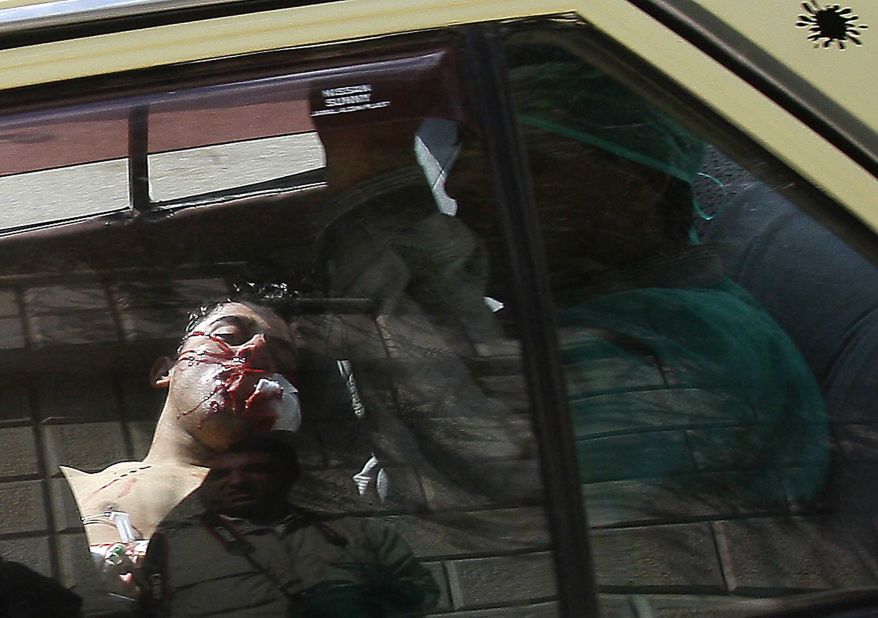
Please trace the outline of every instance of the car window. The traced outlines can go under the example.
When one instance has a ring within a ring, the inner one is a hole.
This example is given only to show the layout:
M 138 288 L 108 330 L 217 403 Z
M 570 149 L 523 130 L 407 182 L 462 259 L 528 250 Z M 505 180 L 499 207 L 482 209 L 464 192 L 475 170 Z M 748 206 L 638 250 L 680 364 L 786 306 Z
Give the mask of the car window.
M 9 232 L 39 225 L 51 224 L 78 218 L 105 214 L 126 209 L 129 203 L 127 188 L 128 165 L 125 159 L 111 160 L 23 173 L 0 177 L 0 186 L 6 201 L 0 226 L 3 231 Z
M 485 147 L 476 147 L 472 175 L 457 185 L 490 198 L 474 208 L 478 229 L 449 207 L 441 169 L 464 135 L 478 135 L 461 35 L 448 33 L 246 59 L 175 74 L 174 82 L 88 98 L 88 88 L 70 93 L 75 105 L 33 94 L 28 107 L 0 118 L 23 136 L 46 132 L 46 140 L 7 141 L 8 178 L 25 181 L 25 198 L 45 194 L 66 209 L 61 216 L 26 202 L 0 244 L 2 363 L 0 491 L 5 508 L 0 548 L 5 561 L 20 562 L 85 597 L 87 614 L 132 609 L 172 612 L 333 612 L 347 616 L 488 612 L 557 613 L 554 544 L 541 476 L 540 451 L 515 318 L 488 291 L 510 288 L 508 267 L 492 264 L 485 243 L 500 238 Z M 122 161 L 122 175 L 82 181 L 92 192 L 77 194 L 71 181 L 49 186 L 41 174 L 62 173 Z
M 730 614 L 803 607 L 812 592 L 875 588 L 876 558 L 872 477 L 874 235 L 839 215 L 840 207 L 638 58 L 574 18 L 480 26 L 231 58 L 21 90 L 0 114 L 0 464 L 0 567 L 32 585 L 55 587 L 44 615 L 58 615 L 77 604 L 57 583 L 83 597 L 85 614 L 239 611 L 276 615 L 578 616 L 598 595 L 603 615 Z
M 847 242 L 844 226 L 827 227 L 827 201 L 753 145 L 747 146 L 718 122 L 706 123 L 694 100 L 672 97 L 673 88 L 640 66 L 635 70 L 624 52 L 593 44 L 600 39 L 558 28 L 552 34 L 510 31 L 505 43 L 508 85 L 528 166 L 554 311 L 599 590 L 607 614 L 635 610 L 644 615 L 756 612 L 784 608 L 759 599 L 810 592 L 874 587 L 878 581 L 873 498 L 864 489 L 873 473 L 871 403 L 874 393 L 875 263 Z

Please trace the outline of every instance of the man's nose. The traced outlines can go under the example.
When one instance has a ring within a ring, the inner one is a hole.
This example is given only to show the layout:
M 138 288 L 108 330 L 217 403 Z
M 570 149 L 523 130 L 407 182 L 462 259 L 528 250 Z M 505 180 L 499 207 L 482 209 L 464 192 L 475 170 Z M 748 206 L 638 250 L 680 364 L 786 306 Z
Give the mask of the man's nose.
M 269 346 L 264 333 L 257 333 L 249 340 L 240 346 L 236 353 L 236 357 L 245 360 L 248 366 L 252 368 L 259 369 L 271 372 L 276 372 L 277 368 L 273 357 L 270 352 Z
M 237 469 L 231 469 L 228 475 L 226 480 L 227 486 L 232 487 L 237 487 L 245 483 L 246 479 L 245 474 L 241 470 Z

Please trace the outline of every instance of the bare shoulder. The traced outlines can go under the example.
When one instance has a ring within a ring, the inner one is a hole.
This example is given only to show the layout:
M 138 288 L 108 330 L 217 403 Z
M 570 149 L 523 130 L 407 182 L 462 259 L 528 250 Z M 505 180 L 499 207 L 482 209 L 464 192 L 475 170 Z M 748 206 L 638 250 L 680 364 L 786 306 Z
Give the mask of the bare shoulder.
M 142 538 L 149 538 L 158 522 L 182 499 L 200 485 L 207 472 L 206 468 L 186 464 L 168 463 L 157 464 L 134 461 L 116 463 L 99 472 L 89 473 L 62 467 L 80 511 L 86 517 L 113 511 L 129 514 L 131 524 Z M 91 544 L 116 540 L 116 533 L 112 526 L 90 526 L 86 531 Z
M 103 483 L 132 473 L 145 465 L 140 462 L 134 461 L 124 461 L 112 465 L 98 472 L 88 472 L 65 466 L 59 466 L 65 477 L 72 486 L 87 488 L 93 486 L 99 486 Z
M 119 509 L 127 502 L 129 507 L 136 503 L 139 508 L 155 508 L 149 506 L 150 501 L 159 506 L 168 503 L 172 505 L 199 485 L 206 474 L 208 469 L 196 466 L 177 464 L 149 464 L 137 461 L 128 461 L 114 464 L 99 472 L 89 473 L 67 468 L 62 468 L 75 497 L 79 507 L 87 511 L 97 509 L 102 511 L 108 508 Z
M 192 481 L 202 481 L 209 468 L 186 464 L 172 463 L 166 463 L 158 464 L 139 461 L 126 461 L 113 464 L 98 472 L 87 472 L 64 466 L 59 466 L 68 482 L 82 486 L 100 486 L 106 482 L 129 477 L 149 478 L 156 482 L 165 479 L 169 482 Z

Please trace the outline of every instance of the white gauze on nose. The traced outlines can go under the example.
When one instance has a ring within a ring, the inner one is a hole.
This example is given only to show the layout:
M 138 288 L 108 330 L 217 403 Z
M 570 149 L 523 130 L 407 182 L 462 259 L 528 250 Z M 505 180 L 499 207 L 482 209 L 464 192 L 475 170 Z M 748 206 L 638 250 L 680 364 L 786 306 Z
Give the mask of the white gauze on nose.
M 276 415 L 277 419 L 272 427 L 273 430 L 297 431 L 300 427 L 302 421 L 300 405 L 296 387 L 280 374 L 273 374 L 268 377 L 261 378 L 254 389 L 254 394 L 258 393 L 265 396 Z

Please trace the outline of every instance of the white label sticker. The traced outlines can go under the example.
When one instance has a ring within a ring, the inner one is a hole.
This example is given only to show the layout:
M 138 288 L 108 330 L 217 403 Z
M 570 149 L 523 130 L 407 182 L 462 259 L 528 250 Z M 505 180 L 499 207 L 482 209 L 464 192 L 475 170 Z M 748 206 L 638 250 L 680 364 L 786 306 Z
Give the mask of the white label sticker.
M 390 106 L 390 101 L 372 102 L 372 84 L 360 84 L 356 85 L 324 89 L 321 92 L 324 105 L 324 109 L 314 111 L 311 115 L 313 117 L 385 108 Z

